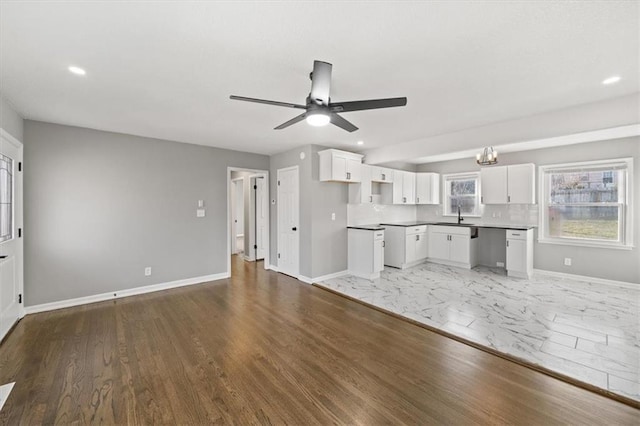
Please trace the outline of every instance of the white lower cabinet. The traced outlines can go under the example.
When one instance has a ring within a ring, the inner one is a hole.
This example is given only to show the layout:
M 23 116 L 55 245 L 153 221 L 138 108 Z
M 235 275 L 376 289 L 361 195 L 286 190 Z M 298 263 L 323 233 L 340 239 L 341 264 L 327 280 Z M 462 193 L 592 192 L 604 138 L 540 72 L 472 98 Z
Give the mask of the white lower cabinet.
M 508 275 L 523 278 L 530 278 L 533 271 L 533 230 L 512 230 L 510 229 L 506 231 L 506 269 Z
M 390 266 L 403 269 L 414 265 L 426 260 L 428 254 L 427 225 L 409 226 L 385 226 L 385 232 L 386 248 L 384 264 Z
M 384 267 L 385 235 L 385 231 L 381 229 L 377 230 L 350 228 L 348 230 L 348 269 L 350 274 L 368 279 L 372 279 L 379 278 L 380 274 Z
M 428 250 L 429 260 L 435 262 L 464 267 L 469 269 L 476 265 L 477 228 L 449 226 L 429 225 Z

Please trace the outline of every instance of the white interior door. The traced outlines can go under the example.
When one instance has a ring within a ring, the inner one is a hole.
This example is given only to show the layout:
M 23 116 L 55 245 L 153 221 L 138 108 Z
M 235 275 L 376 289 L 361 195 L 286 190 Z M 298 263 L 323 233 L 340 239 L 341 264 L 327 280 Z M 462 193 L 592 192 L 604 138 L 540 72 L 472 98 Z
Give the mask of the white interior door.
M 280 272 L 297 277 L 299 272 L 299 175 L 298 166 L 290 168 L 282 169 L 277 170 L 277 211 L 278 235 L 277 246 L 278 250 L 277 259 L 277 265 Z
M 257 247 L 256 252 L 256 260 L 265 258 L 265 245 L 267 229 L 267 206 L 265 188 L 265 179 L 261 177 L 256 179 L 256 243 Z
M 19 233 L 22 227 L 22 174 L 19 170 L 22 160 L 22 144 L 0 129 L 0 341 L 22 315 L 21 301 L 23 272 L 23 248 L 22 239 Z

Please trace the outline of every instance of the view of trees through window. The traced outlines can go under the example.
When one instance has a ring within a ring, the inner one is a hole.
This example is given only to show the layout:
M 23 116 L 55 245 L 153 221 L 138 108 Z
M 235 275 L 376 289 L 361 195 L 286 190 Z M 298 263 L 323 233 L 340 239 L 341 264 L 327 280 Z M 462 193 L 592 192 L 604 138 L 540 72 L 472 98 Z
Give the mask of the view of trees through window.
M 478 199 L 477 195 L 478 185 L 478 178 L 475 176 L 465 176 L 467 177 L 453 178 L 448 179 L 447 184 L 448 188 L 447 193 L 447 214 L 457 214 L 458 208 L 459 205 L 462 214 L 473 215 L 478 215 Z
M 619 185 L 621 173 L 617 170 L 594 170 L 592 171 L 560 172 L 553 172 L 549 174 L 549 186 L 547 212 L 548 222 L 548 237 L 582 238 L 599 240 L 620 241 L 621 204 L 619 202 Z
M 12 178 L 12 159 L 6 156 L 0 155 L 0 242 L 6 241 L 12 239 L 12 216 L 13 212 L 12 201 L 12 189 L 13 185 Z

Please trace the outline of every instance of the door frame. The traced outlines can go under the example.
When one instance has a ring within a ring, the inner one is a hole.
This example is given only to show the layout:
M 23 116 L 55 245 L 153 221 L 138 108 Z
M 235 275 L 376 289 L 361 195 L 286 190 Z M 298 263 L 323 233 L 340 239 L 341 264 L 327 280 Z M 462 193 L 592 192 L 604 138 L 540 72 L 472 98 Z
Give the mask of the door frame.
M 265 178 L 265 195 L 264 200 L 266 215 L 266 220 L 268 225 L 270 224 L 269 211 L 269 171 L 267 170 L 254 169 L 239 167 L 227 167 L 227 180 L 226 185 L 227 197 L 227 215 L 226 219 L 227 233 L 227 242 L 226 246 L 227 260 L 227 274 L 231 277 L 231 236 L 232 231 L 231 222 L 231 202 L 232 204 L 230 187 L 231 183 L 231 172 L 236 171 L 244 171 L 252 173 L 252 176 L 259 176 Z M 270 261 L 269 255 L 270 253 L 270 226 L 267 226 L 267 230 L 264 243 L 266 248 L 264 260 L 264 269 L 269 269 Z
M 298 193 L 298 226 L 297 224 L 298 231 L 300 231 L 300 169 L 298 165 L 287 167 L 281 168 L 276 170 L 276 179 L 277 181 L 280 172 L 284 172 L 294 170 L 296 170 L 298 183 L 297 187 Z M 275 223 L 276 227 L 275 238 L 276 236 L 276 251 L 279 251 L 278 244 L 279 236 L 278 223 L 279 225 L 280 207 L 281 203 L 279 197 L 278 185 L 276 185 L 276 219 Z M 295 275 L 290 275 L 296 278 L 300 278 L 300 255 L 301 251 L 300 244 L 300 232 L 295 232 L 297 236 L 298 242 L 298 260 L 297 271 Z M 281 272 L 280 265 L 277 265 L 277 271 Z M 287 272 L 283 272 L 283 273 L 287 274 Z
M 21 209 L 17 215 L 14 202 L 13 220 L 14 234 L 19 247 L 20 257 L 18 264 L 18 284 L 19 294 L 22 294 L 22 302 L 19 307 L 18 321 L 24 317 L 26 313 L 25 306 L 26 296 L 24 292 L 24 239 L 18 236 L 17 229 L 21 228 L 24 234 L 24 175 L 21 175 L 21 186 L 20 191 L 16 191 L 15 180 L 13 191 L 15 197 L 20 199 Z M 22 162 L 24 168 L 24 153 L 23 144 L 4 129 L 0 127 L 0 138 L 9 143 L 19 151 L 21 157 L 20 162 Z M 0 336 L 0 342 L 4 337 Z
M 238 254 L 238 251 L 236 249 L 238 230 L 237 224 L 234 221 L 238 214 L 238 205 L 237 201 L 238 193 L 238 182 L 242 182 L 241 186 L 243 195 L 243 229 L 244 227 L 244 177 L 240 177 L 231 179 L 231 184 L 234 188 L 232 192 L 230 188 L 231 205 L 230 226 L 231 226 L 230 249 L 232 254 Z M 244 228 L 241 233 L 244 235 Z

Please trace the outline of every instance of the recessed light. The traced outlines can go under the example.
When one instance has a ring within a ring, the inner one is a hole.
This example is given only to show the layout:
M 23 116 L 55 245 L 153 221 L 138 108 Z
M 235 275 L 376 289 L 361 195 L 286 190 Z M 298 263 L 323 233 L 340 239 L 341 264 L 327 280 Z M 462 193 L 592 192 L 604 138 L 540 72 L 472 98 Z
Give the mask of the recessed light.
M 620 81 L 621 79 L 621 77 L 616 75 L 617 76 L 613 76 L 609 77 L 602 81 L 602 84 L 607 85 L 614 84 Z
M 69 66 L 68 69 L 71 73 L 78 75 L 86 75 L 86 71 L 84 69 L 74 66 Z
M 357 145 L 362 145 L 365 143 L 362 141 L 357 141 Z

